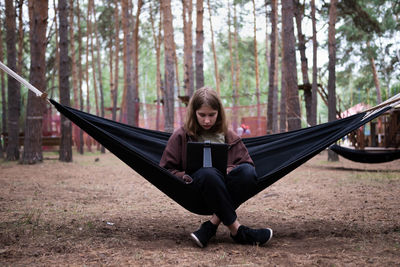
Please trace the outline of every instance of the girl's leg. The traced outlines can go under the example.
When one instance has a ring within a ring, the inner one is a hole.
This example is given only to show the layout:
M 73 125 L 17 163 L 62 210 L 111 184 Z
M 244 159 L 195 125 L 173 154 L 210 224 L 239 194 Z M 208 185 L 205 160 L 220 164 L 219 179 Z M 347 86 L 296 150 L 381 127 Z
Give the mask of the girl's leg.
M 215 168 L 203 168 L 192 174 L 193 182 L 191 185 L 198 188 L 202 194 L 205 202 L 214 212 L 217 217 L 221 220 L 223 224 L 227 225 L 231 225 L 235 221 L 237 217 L 235 210 L 234 203 L 228 190 L 224 180 L 224 176 Z
M 234 204 L 234 208 L 236 209 L 244 202 L 254 195 L 257 189 L 257 175 L 255 169 L 252 165 L 245 163 L 247 164 L 242 164 L 236 167 L 227 175 L 225 180 L 226 186 L 232 199 Z

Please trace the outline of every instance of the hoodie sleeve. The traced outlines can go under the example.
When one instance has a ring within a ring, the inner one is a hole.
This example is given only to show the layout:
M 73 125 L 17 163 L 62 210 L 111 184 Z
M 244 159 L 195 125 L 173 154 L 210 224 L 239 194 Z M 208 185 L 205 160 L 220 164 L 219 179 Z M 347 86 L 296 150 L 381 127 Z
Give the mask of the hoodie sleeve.
M 183 157 L 185 153 L 184 152 L 186 145 L 185 134 L 180 128 L 172 134 L 167 143 L 167 145 L 164 151 L 159 165 L 169 171 L 176 176 L 182 178 L 185 173 L 184 168 L 185 170 Z
M 227 137 L 227 142 L 230 146 L 228 153 L 228 160 L 227 173 L 228 173 L 234 168 L 239 165 L 244 163 L 248 163 L 254 166 L 254 163 L 250 156 L 246 147 L 239 136 L 232 131 L 229 131 Z

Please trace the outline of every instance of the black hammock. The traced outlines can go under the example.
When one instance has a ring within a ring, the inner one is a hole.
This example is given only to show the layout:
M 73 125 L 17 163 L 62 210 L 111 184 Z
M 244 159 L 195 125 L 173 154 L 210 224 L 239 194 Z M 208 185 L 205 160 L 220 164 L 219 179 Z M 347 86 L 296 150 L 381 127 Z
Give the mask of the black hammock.
M 400 150 L 361 150 L 348 148 L 344 147 L 334 144 L 328 148 L 345 158 L 352 161 L 363 163 L 380 163 L 389 162 L 400 158 Z
M 209 215 L 214 212 L 203 202 L 200 192 L 187 185 L 179 178 L 175 176 L 165 169 L 159 166 L 159 162 L 170 135 L 169 133 L 133 127 L 86 113 L 60 104 L 50 99 L 51 103 L 65 116 L 123 161 L 152 184 L 183 207 L 191 212 L 202 215 Z M 390 109 L 390 105 L 369 113 L 360 113 L 343 119 L 293 131 L 283 133 L 243 139 L 246 146 L 255 164 L 258 177 L 258 186 L 256 191 L 249 195 L 248 199 L 266 188 L 320 152 L 339 139 Z

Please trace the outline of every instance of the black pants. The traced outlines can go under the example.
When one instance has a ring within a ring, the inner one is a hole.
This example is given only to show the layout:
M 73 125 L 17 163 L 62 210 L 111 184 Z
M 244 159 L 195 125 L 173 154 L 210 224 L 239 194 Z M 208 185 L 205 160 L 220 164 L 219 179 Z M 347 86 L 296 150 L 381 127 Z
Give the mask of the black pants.
M 257 175 L 253 166 L 249 164 L 242 164 L 234 168 L 225 178 L 216 168 L 201 168 L 192 175 L 193 181 L 191 185 L 197 187 L 202 194 L 205 202 L 221 220 L 224 225 L 230 225 L 237 219 L 236 210 L 238 206 L 248 199 L 248 198 L 256 189 L 256 179 Z

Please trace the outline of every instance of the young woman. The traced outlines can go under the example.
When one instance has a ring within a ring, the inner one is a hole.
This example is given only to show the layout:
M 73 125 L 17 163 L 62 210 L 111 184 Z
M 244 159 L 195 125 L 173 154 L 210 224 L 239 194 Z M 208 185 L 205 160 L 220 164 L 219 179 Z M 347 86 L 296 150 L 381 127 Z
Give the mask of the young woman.
M 205 247 L 210 239 L 215 235 L 218 227 L 221 222 L 230 229 L 230 235 L 235 242 L 242 244 L 266 244 L 272 237 L 273 231 L 269 228 L 261 229 L 252 229 L 240 224 L 235 211 L 238 206 L 246 200 L 249 193 L 255 190 L 256 180 L 256 174 L 253 162 L 245 146 L 238 135 L 228 129 L 224 109 L 221 101 L 214 90 L 209 87 L 205 87 L 196 90 L 189 103 L 184 126 L 176 130 L 170 138 L 160 161 L 160 165 L 175 175 L 182 178 L 189 186 L 195 187 L 201 191 L 205 202 L 214 212 L 210 220 L 203 223 L 197 231 L 191 233 L 191 237 L 199 247 Z M 188 141 L 202 142 L 206 140 L 216 143 L 225 143 L 229 144 L 227 174 L 224 175 L 214 168 L 201 168 L 190 176 L 185 173 L 186 165 L 186 145 Z

